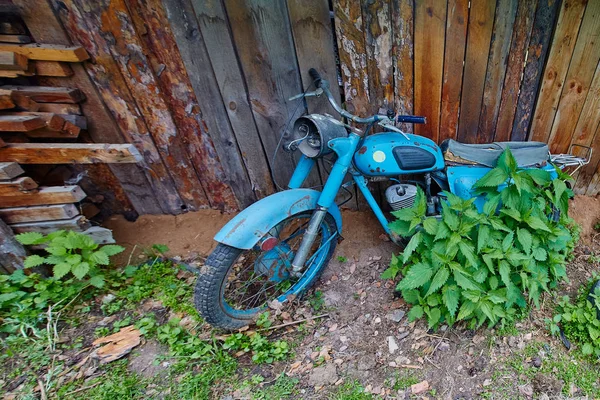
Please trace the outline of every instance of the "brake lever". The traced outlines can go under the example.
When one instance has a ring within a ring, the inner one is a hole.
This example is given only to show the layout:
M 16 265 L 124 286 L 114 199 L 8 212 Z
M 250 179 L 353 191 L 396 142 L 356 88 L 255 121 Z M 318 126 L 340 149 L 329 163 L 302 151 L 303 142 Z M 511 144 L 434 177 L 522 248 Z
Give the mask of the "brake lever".
M 319 88 L 315 90 L 315 91 L 303 93 L 298 94 L 288 99 L 288 101 L 291 101 L 296 100 L 300 98 L 307 97 L 320 97 L 323 93 L 323 89 L 321 88 Z
M 410 141 L 411 139 L 402 131 L 396 127 L 392 125 L 388 125 L 382 122 L 381 121 L 378 125 L 386 129 L 402 134 L 405 138 L 406 139 Z

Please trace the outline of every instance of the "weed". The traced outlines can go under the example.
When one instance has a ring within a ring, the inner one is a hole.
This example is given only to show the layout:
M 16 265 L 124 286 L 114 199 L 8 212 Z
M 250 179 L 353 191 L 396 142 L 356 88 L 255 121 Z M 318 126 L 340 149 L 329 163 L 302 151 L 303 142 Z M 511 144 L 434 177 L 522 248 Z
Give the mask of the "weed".
M 272 323 L 269 319 L 270 314 L 267 310 L 259 315 L 256 321 L 256 325 L 261 328 L 269 328 L 272 324 Z
M 294 378 L 288 377 L 284 374 L 280 374 L 274 384 L 255 391 L 252 395 L 252 400 L 267 400 L 284 399 L 288 398 L 293 395 L 297 393 L 296 386 L 300 380 Z
M 357 381 L 353 381 L 342 384 L 338 389 L 333 395 L 329 397 L 329 400 L 372 400 L 373 396 L 369 393 L 365 393 L 364 389 L 361 384 Z
M 343 256 L 337 256 L 337 261 L 341 263 L 344 263 L 348 261 L 347 257 Z
M 396 374 L 392 389 L 396 391 L 406 389 L 415 384 L 421 381 L 416 375 L 410 372 L 401 372 Z
M 324 308 L 324 300 L 322 291 L 318 290 L 316 290 L 313 294 L 308 300 L 309 304 L 310 304 L 314 311 L 318 312 Z

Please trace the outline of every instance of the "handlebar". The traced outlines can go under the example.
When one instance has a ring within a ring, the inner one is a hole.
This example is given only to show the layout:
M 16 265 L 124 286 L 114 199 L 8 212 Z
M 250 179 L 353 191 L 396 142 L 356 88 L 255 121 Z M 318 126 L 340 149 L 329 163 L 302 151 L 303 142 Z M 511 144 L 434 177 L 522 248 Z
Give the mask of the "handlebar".
M 331 105 L 335 110 L 337 112 L 344 117 L 354 122 L 362 124 L 368 124 L 377 122 L 391 120 L 385 115 L 379 115 L 377 114 L 367 118 L 363 118 L 352 114 L 345 110 L 337 103 L 329 89 L 329 82 L 321 77 L 318 71 L 314 68 L 310 68 L 308 72 L 316 88 L 322 90 Z M 426 118 L 417 116 L 397 116 L 397 122 L 416 123 L 422 124 L 426 123 Z

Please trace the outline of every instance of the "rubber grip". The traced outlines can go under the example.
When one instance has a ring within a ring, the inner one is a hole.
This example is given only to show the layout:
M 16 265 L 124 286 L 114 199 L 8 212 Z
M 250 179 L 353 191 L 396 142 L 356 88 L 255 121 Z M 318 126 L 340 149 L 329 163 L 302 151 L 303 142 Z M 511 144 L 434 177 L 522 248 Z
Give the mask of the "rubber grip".
M 308 72 L 310 77 L 312 78 L 314 83 L 317 88 L 320 87 L 321 79 L 322 79 L 318 71 L 314 68 L 310 68 Z
M 402 123 L 422 124 L 426 124 L 426 117 L 420 116 L 403 116 L 401 115 L 397 117 L 397 122 Z

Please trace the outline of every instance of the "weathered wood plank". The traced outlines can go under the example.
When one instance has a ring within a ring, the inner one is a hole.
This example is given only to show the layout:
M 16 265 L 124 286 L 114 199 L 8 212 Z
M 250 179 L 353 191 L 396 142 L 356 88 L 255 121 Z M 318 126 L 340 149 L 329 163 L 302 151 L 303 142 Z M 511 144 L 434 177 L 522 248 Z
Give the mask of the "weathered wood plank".
M 33 116 L 0 115 L 0 132 L 25 132 L 40 128 L 45 127 L 46 123 L 42 118 Z
M 19 143 L 17 144 L 10 144 L 0 149 L 0 162 L 16 162 L 24 164 L 63 164 L 78 163 L 82 164 L 105 163 L 136 163 L 141 161 L 142 157 L 136 148 L 131 144 L 98 144 L 76 143 Z
M 478 127 L 486 75 L 486 71 L 495 12 L 496 0 L 492 1 L 475 1 L 471 3 L 468 27 L 468 33 L 462 89 L 459 122 L 457 138 L 462 142 L 475 143 L 477 139 Z
M 65 77 L 69 77 L 74 74 L 73 70 L 69 64 L 63 62 L 51 61 L 33 61 L 35 75 L 40 76 Z
M 502 97 L 498 119 L 494 139 L 496 141 L 508 141 L 511 136 L 520 85 L 530 37 L 535 13 L 535 2 L 519 2 L 512 38 L 506 74 L 502 91 Z
M 89 121 L 88 134 L 93 141 L 101 143 L 124 143 L 123 132 L 127 132 L 128 141 L 135 143 L 143 143 L 143 140 L 131 140 L 132 135 L 123 126 L 130 124 L 135 126 L 136 119 L 111 111 L 107 106 L 118 94 L 127 91 L 122 88 L 115 92 L 103 92 L 91 81 L 96 78 L 96 82 L 111 80 L 111 69 L 103 67 L 107 64 L 107 59 L 96 52 L 93 64 L 88 62 L 85 66 L 75 63 L 70 65 L 75 75 L 69 78 L 39 77 L 38 80 L 41 84 L 49 86 L 62 86 L 66 84 L 78 88 L 88 96 L 82 106 Z M 144 166 L 131 164 L 110 164 L 102 182 L 111 187 L 111 192 L 119 199 L 118 203 L 105 203 L 115 212 L 130 212 L 134 208 L 139 214 L 152 213 L 171 212 L 171 207 L 160 205 L 168 203 L 171 196 L 169 187 L 160 181 L 161 175 L 154 170 L 151 156 L 156 153 L 139 145 L 148 164 Z M 27 24 L 30 33 L 36 42 L 69 45 L 73 44 L 65 32 L 65 27 L 75 39 L 90 44 L 90 35 L 87 29 L 77 29 L 77 23 L 82 21 L 75 15 L 65 16 L 65 3 L 61 3 L 56 15 L 49 1 L 27 0 L 13 0 L 22 7 L 21 16 Z M 62 15 L 64 25 L 58 20 L 57 15 Z M 92 40 L 93 47 L 98 46 L 99 42 Z M 55 110 L 46 109 L 39 111 L 56 112 Z M 157 199 L 156 193 L 161 193 L 161 200 Z M 86 68 L 90 71 L 95 71 L 88 76 Z M 79 110 L 79 105 L 71 105 Z M 121 125 L 122 132 L 116 121 Z M 121 103 L 120 108 L 126 108 Z M 128 122 L 122 121 L 124 117 Z
M 550 149 L 552 153 L 562 153 L 567 151 L 576 127 L 596 69 L 600 60 L 600 42 L 599 38 L 600 28 L 600 2 L 593 1 L 588 3 L 585 12 L 563 89 L 549 139 Z
M 369 90 L 365 43 L 364 39 L 362 11 L 359 3 L 351 0 L 334 0 L 335 28 L 338 45 L 344 91 L 345 104 L 349 112 L 360 115 L 366 115 L 369 108 L 371 98 Z
M 414 114 L 427 117 L 427 124 L 414 126 L 415 133 L 431 138 L 437 142 L 439 138 L 439 124 L 441 104 L 444 52 L 446 17 L 446 2 L 431 0 L 424 0 L 416 3 L 415 9 L 414 68 L 415 83 L 414 92 Z
M 392 24 L 393 39 L 392 47 L 394 66 L 394 109 L 397 114 L 404 115 L 412 115 L 414 102 L 414 74 L 413 70 L 414 66 L 414 2 L 398 0 L 392 0 Z M 413 124 L 400 124 L 399 126 L 403 131 L 413 133 Z
M 5 180 L 12 179 L 24 173 L 24 171 L 18 163 L 12 162 L 0 162 L 0 180 Z
M 86 98 L 79 88 L 57 87 L 35 86 L 12 86 L 0 86 L 0 89 L 12 92 L 16 92 L 20 95 L 29 97 L 36 102 L 47 103 L 51 103 L 55 102 L 60 103 L 77 103 L 82 101 Z
M 456 139 L 457 133 L 463 74 L 464 59 L 467 35 L 468 13 L 468 0 L 449 0 L 448 5 L 448 14 L 446 24 L 446 46 L 444 52 L 444 64 L 441 105 L 439 137 L 440 143 L 447 139 Z
M 0 266 L 8 273 L 10 273 L 17 269 L 22 269 L 24 268 L 23 264 L 27 254 L 23 246 L 14 238 L 14 234 L 11 228 L 6 225 L 1 219 L 0 222 Z
M 23 112 L 10 111 L 2 114 L 4 116 L 22 117 L 37 118 L 42 120 L 45 125 L 41 126 L 50 130 L 59 131 L 63 130 L 66 120 L 59 115 L 54 113 L 34 112 L 25 111 Z
M 551 0 L 547 1 L 538 1 L 537 9 L 528 49 L 526 65 L 524 71 L 519 94 L 513 125 L 511 137 L 511 141 L 526 141 L 532 120 L 535 104 L 536 97 L 540 88 L 544 65 L 549 50 L 553 31 L 557 18 L 560 4 L 560 0 Z
M 26 222 L 47 221 L 52 220 L 71 219 L 79 214 L 78 208 L 73 204 L 59 204 L 55 205 L 35 206 L 7 208 L 0 209 L 0 218 L 9 224 L 13 224 Z
M 116 62 L 118 68 L 130 92 L 136 100 L 134 103 L 144 119 L 145 124 L 155 143 L 163 161 L 167 167 L 179 194 L 184 203 L 184 209 L 193 210 L 209 206 L 208 201 L 196 172 L 190 160 L 179 132 L 153 71 L 148 59 L 144 53 L 142 44 L 134 28 L 126 6 L 123 0 L 104 0 L 89 3 L 89 7 L 81 8 L 82 16 L 91 23 L 87 26 L 92 28 L 105 38 L 109 53 Z
M 27 70 L 28 66 L 28 60 L 26 56 L 14 52 L 8 51 L 4 51 L 0 50 L 0 69 L 4 70 L 15 71 L 23 71 Z
M 0 208 L 6 208 L 28 206 L 46 205 L 70 203 L 75 203 L 80 201 L 87 196 L 79 186 L 53 186 L 51 187 L 40 187 L 39 190 L 30 192 L 24 192 L 18 195 L 0 196 Z
M 13 102 L 18 109 L 29 111 L 35 111 L 39 110 L 41 104 L 52 104 L 50 103 L 38 103 L 30 98 L 26 96 L 21 94 L 17 91 L 12 91 L 9 96 L 10 96 Z
M 46 221 L 19 223 L 10 225 L 11 229 L 16 233 L 35 232 L 39 232 L 43 234 L 47 234 L 59 230 L 65 230 L 78 232 L 82 232 L 92 227 L 91 224 L 85 217 L 80 215 L 67 220 Z
M 31 38 L 29 36 L 25 35 L 12 35 L 0 34 L 0 42 L 9 43 L 22 44 L 26 44 L 31 42 Z
M 600 62 L 597 67 L 584 105 L 572 138 L 571 144 L 576 145 L 591 146 L 593 150 L 591 162 L 587 165 L 580 168 L 576 177 L 576 184 L 574 189 L 577 193 L 582 194 L 587 190 L 587 186 L 590 184 L 600 158 L 600 137 L 597 132 L 600 130 Z M 572 150 L 573 153 L 580 156 L 586 156 L 586 151 L 575 145 Z
M 477 143 L 484 143 L 489 142 L 494 136 L 496 128 L 503 90 L 503 86 L 507 68 L 507 63 L 515 19 L 517 12 L 518 4 L 518 0 L 497 0 L 494 25 L 492 36 L 484 88 L 482 105 L 477 134 Z
M 529 140 L 547 142 L 549 137 L 564 83 L 575 46 L 578 33 L 587 2 L 587 0 L 571 0 L 563 1 L 560 12 L 543 76 L 544 76 L 536 104 L 534 115 L 529 134 Z
M 34 189 L 38 187 L 37 183 L 33 179 L 29 177 L 21 177 L 13 180 L 5 181 L 0 181 L 0 194 L 5 195 L 9 195 L 13 193 L 19 193 L 25 191 L 29 191 Z
M 129 8 L 137 31 L 147 31 L 146 35 L 140 36 L 146 48 L 150 63 L 155 69 L 156 79 L 168 105 L 178 132 L 184 142 L 192 164 L 196 171 L 205 194 L 211 207 L 223 210 L 233 211 L 238 209 L 238 203 L 230 186 L 227 181 L 228 178 L 215 154 L 214 144 L 207 132 L 203 131 L 201 122 L 204 109 L 199 105 L 175 39 L 175 37 L 160 0 L 128 0 Z
M 34 43 L 35 44 L 26 44 L 20 45 L 4 43 L 0 43 L 0 51 L 8 51 L 24 55 L 31 60 L 53 61 L 76 62 L 80 62 L 88 59 L 89 56 L 85 49 L 79 46 L 69 46 Z
M 25 132 L 25 135 L 30 138 L 38 138 L 61 139 L 77 139 L 81 130 L 80 128 L 69 123 L 70 122 L 65 122 L 65 130 L 52 130 L 47 128 L 43 128 Z
M 58 114 L 71 115 L 82 115 L 81 107 L 77 104 L 55 103 L 40 103 L 37 111 L 42 112 L 46 112 Z
M 251 184 L 254 195 L 259 199 L 274 192 L 274 188 L 268 162 L 269 157 L 263 150 L 262 146 L 258 145 L 261 141 L 250 106 L 243 74 L 238 61 L 227 19 L 222 2 L 217 0 L 203 1 L 192 0 L 192 3 L 205 48 L 206 52 L 202 51 L 202 45 L 195 46 L 191 38 L 188 46 L 180 46 L 188 70 L 193 77 L 192 82 L 197 93 L 207 92 L 201 86 L 207 86 L 210 94 L 215 88 L 211 82 L 216 80 L 225 108 L 226 115 L 223 114 L 223 107 L 212 111 L 217 122 L 210 121 L 209 133 L 216 129 L 225 134 L 231 129 L 239 148 L 240 153 Z M 194 76 L 210 69 L 202 65 L 212 65 L 213 79 L 207 71 L 203 73 L 209 81 L 205 83 Z M 240 168 L 236 157 L 224 156 L 233 159 L 226 168 L 234 171 Z M 228 117 L 231 128 L 219 126 L 220 121 L 226 121 Z M 238 196 L 238 199 L 244 203 L 253 199 Z M 199 66 L 197 52 L 201 52 L 200 59 L 204 64 Z M 235 149 L 230 146 L 220 151 L 228 149 L 232 153 Z M 226 140 L 224 136 L 218 140 Z
M 276 184 L 282 188 L 286 186 L 295 167 L 293 157 L 278 147 L 280 135 L 287 139 L 290 133 L 287 129 L 286 122 L 296 120 L 305 110 L 301 103 L 286 101 L 291 97 L 302 92 L 302 87 L 289 22 L 286 4 L 282 2 L 271 2 L 264 0 L 226 0 L 225 4 L 235 44 L 248 87 L 248 92 L 255 121 L 266 153 L 269 158 L 272 175 Z M 304 185 L 309 187 L 321 184 L 318 176 L 314 171 Z M 273 156 L 277 155 L 274 163 Z
M 10 95 L 5 95 L 7 94 L 3 95 L 0 95 L 0 108 L 1 110 L 10 109 L 15 107 L 15 105 Z

